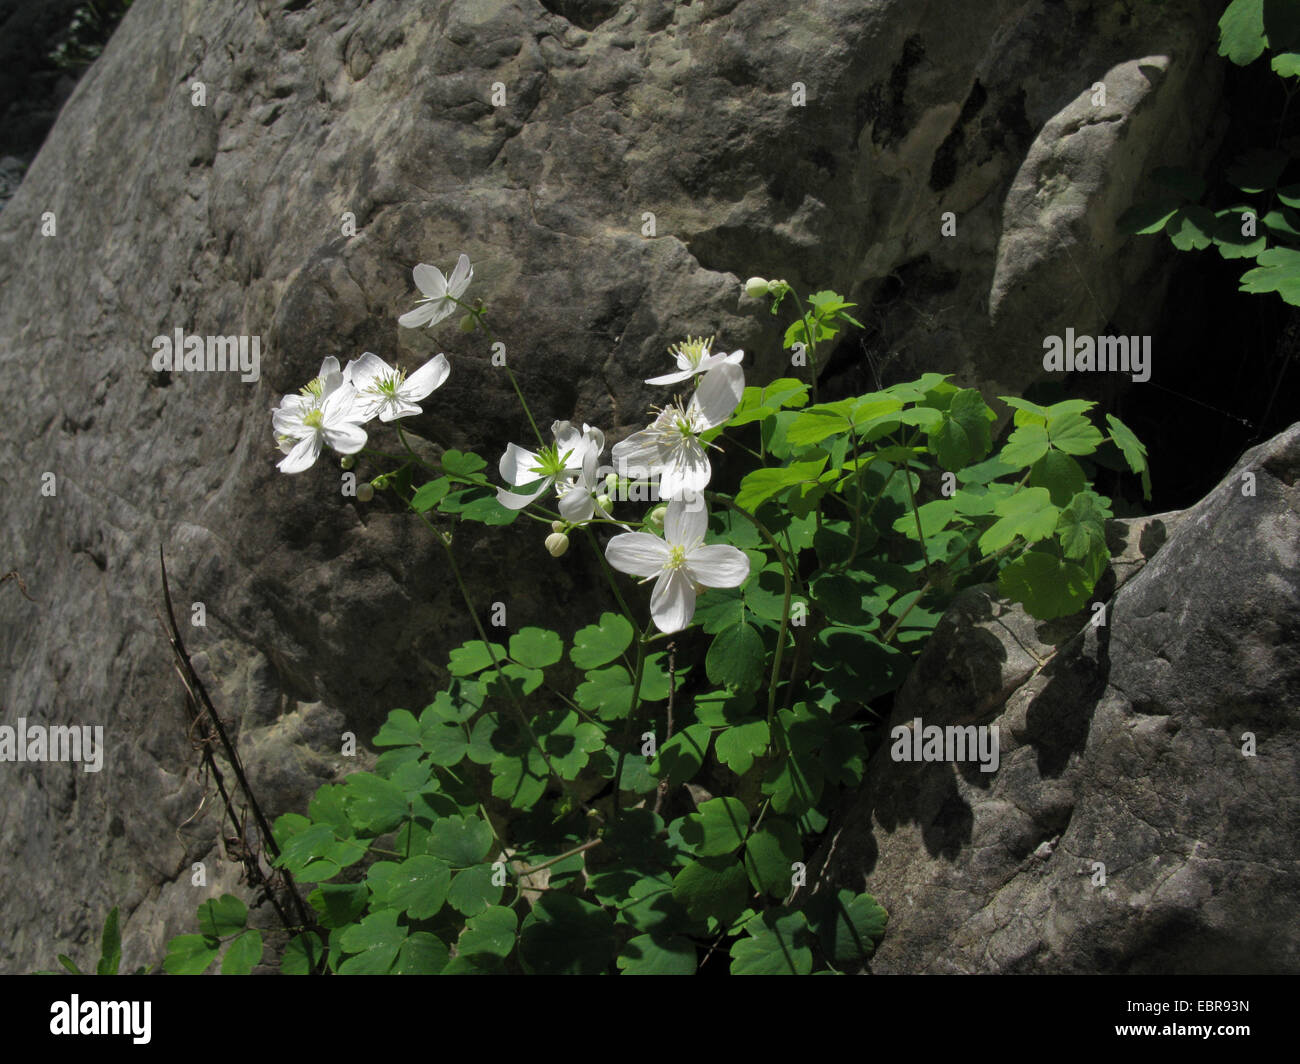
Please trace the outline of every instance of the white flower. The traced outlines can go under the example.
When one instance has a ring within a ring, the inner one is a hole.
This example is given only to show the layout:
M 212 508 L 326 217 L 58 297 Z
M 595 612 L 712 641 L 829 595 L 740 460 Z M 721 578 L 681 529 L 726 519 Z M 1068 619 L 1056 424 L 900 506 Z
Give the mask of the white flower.
M 630 478 L 659 476 L 659 498 L 666 501 L 692 496 L 707 487 L 711 474 L 710 462 L 697 435 L 726 422 L 738 404 L 744 391 L 743 371 L 737 363 L 723 362 L 707 372 L 687 407 L 683 408 L 679 402 L 663 409 L 648 428 L 636 433 L 614 446 L 611 452 L 617 473 Z
M 664 521 L 665 539 L 642 531 L 615 535 L 606 546 L 606 558 L 615 569 L 644 579 L 657 578 L 650 602 L 652 619 L 660 632 L 671 633 L 684 629 L 694 616 L 697 594 L 707 587 L 738 587 L 748 579 L 750 568 L 749 558 L 737 548 L 724 544 L 704 545 L 703 540 L 707 527 L 708 513 L 702 502 L 687 503 L 677 499 L 669 505 Z
M 509 509 L 521 509 L 536 499 L 549 487 L 573 475 L 581 475 L 589 452 L 594 451 L 597 458 L 604 448 L 604 434 L 598 429 L 584 424 L 580 431 L 567 421 L 555 421 L 551 428 L 557 442 L 537 453 L 510 443 L 498 464 L 503 481 L 524 491 L 513 492 L 498 488 L 497 499 Z
M 319 456 L 323 444 L 327 444 L 340 454 L 354 454 L 365 446 L 367 436 L 361 425 L 363 419 L 357 408 L 357 392 L 351 384 L 343 382 L 341 374 L 335 373 L 322 387 L 319 396 L 286 397 L 273 415 L 273 422 L 279 444 L 287 456 L 278 463 L 278 468 L 284 473 L 297 473 L 309 468 Z
M 323 359 L 318 375 L 300 390 L 300 394 L 282 396 L 280 410 L 296 409 L 300 407 L 307 409 L 319 405 L 325 395 L 337 388 L 346 378 L 346 372 L 341 372 L 338 359 L 333 356 L 328 356 Z M 289 448 L 282 445 L 282 450 L 288 453 Z
M 423 305 L 400 316 L 398 320 L 401 326 L 411 328 L 427 325 L 432 326 L 454 313 L 472 278 L 473 272 L 468 256 L 462 253 L 449 279 L 438 268 L 422 263 L 416 266 L 413 271 L 414 282 L 426 298 L 419 301 Z
M 743 357 L 743 350 L 738 350 L 728 355 L 711 353 L 712 337 L 705 339 L 688 337 L 686 340 L 669 348 L 669 353 L 676 357 L 679 368 L 677 372 L 645 380 L 646 384 L 663 385 L 676 383 L 707 372 L 716 366 L 724 364 L 739 364 Z
M 601 475 L 598 466 L 601 450 L 592 445 L 586 449 L 581 470 L 577 477 L 561 479 L 556 482 L 559 512 L 567 523 L 575 526 L 590 522 L 598 509 L 604 518 L 611 516 L 608 507 L 609 497 L 604 493 L 606 477 Z
M 417 402 L 425 398 L 444 383 L 450 373 L 448 359 L 442 354 L 437 355 L 409 377 L 390 366 L 375 354 L 366 352 L 357 360 L 348 364 L 344 377 L 357 389 L 359 410 L 366 422 L 377 416 L 384 422 L 423 412 Z

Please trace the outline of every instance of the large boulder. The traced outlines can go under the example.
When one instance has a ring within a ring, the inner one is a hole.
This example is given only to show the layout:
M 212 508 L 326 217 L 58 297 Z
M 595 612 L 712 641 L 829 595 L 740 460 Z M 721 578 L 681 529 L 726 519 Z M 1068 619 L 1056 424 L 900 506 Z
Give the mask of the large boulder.
M 1204 501 L 1181 513 L 1115 525 L 1119 558 L 1102 625 L 1091 619 L 1040 624 L 977 587 L 955 600 L 900 693 L 890 726 L 975 724 L 999 728 L 1001 764 L 990 774 L 974 763 L 896 762 L 887 741 L 871 760 L 865 786 L 824 848 L 829 855 L 818 890 L 836 883 L 869 888 L 890 914 L 887 932 L 871 966 L 874 972 L 985 973 L 1297 973 L 1300 959 L 1300 680 L 1300 424 L 1248 453 Z
M 86 952 L 110 906 L 124 907 L 127 964 L 155 961 L 203 897 L 234 886 L 239 867 L 217 860 L 220 826 L 195 774 L 183 698 L 156 620 L 159 545 L 165 548 L 183 623 L 202 601 L 208 625 L 186 633 L 273 813 L 301 808 L 315 785 L 356 763 L 339 758 L 345 729 L 367 739 L 389 708 L 424 705 L 450 648 L 474 633 L 439 550 L 423 528 L 386 503 L 345 498 L 332 462 L 291 478 L 276 472 L 269 408 L 316 373 L 323 356 L 356 357 L 367 349 L 409 365 L 445 350 L 454 370 L 414 427 L 438 444 L 496 453 L 528 431 L 489 347 L 445 323 L 434 332 L 398 329 L 396 316 L 413 306 L 412 266 L 473 258 L 474 287 L 541 422 L 574 417 L 618 435 L 641 421 L 667 345 L 690 333 L 716 333 L 765 379 L 783 368 L 770 317 L 739 293 L 742 278 L 759 273 L 853 293 L 870 332 L 832 359 L 827 383 L 856 389 L 922 369 L 949 370 L 986 387 L 1019 390 L 1039 372 L 1042 324 L 1030 314 L 1036 277 L 1059 279 L 1069 254 L 1100 305 L 1076 291 L 1058 310 L 1080 332 L 1103 319 L 1122 290 L 1143 290 L 1156 244 L 1134 255 L 1088 244 L 1131 196 L 1148 161 L 1205 154 L 1205 131 L 1182 117 L 1215 109 L 1214 3 L 1124 5 L 1094 0 L 930 4 L 879 0 L 791 5 L 776 0 L 618 3 L 510 0 L 412 5 L 136 1 L 101 58 L 81 81 L 0 222 L 0 372 L 4 564 L 26 582 L 0 585 L 3 720 L 104 725 L 108 752 L 98 775 L 65 764 L 0 766 L 0 832 L 7 855 L 0 894 L 0 969 L 47 967 L 57 951 Z M 578 557 L 555 565 L 524 523 L 494 535 L 463 535 L 454 546 L 486 620 L 491 603 L 505 603 L 510 627 L 556 618 L 555 602 L 569 603 L 574 627 L 589 618 L 600 571 Z M 152 338 L 176 331 L 261 337 L 260 376 L 152 371 Z M 1019 189 L 1050 168 L 1057 201 L 1048 245 L 1015 236 L 1038 223 Z M 1097 81 L 1114 82 L 1104 109 L 1082 113 L 1079 97 Z M 192 866 L 208 859 L 207 886 L 192 886 Z M 941 236 L 944 211 L 956 214 L 956 236 Z

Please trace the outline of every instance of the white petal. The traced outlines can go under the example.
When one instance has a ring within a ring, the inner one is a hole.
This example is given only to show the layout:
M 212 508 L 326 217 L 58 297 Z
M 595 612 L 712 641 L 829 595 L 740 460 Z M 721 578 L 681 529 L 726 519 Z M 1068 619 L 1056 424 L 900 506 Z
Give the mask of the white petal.
M 404 417 L 421 414 L 423 409 L 415 403 L 407 402 L 400 398 L 386 400 L 379 415 L 381 421 L 390 422 Z
M 518 510 L 524 508 L 536 499 L 545 489 L 550 482 L 549 477 L 537 483 L 536 489 L 526 493 L 511 492 L 501 488 L 497 488 L 497 497 L 499 502 L 508 509 Z
M 344 422 L 327 426 L 322 433 L 326 442 L 337 452 L 341 454 L 352 454 L 361 450 L 366 444 L 367 434 L 359 424 L 352 422 Z
M 430 265 L 421 263 L 413 269 L 413 277 L 417 286 L 425 297 L 432 299 L 442 298 L 447 292 L 447 280 L 439 269 Z
M 615 470 L 620 477 L 634 478 L 654 475 L 664 463 L 664 455 L 655 435 L 648 431 L 643 430 L 634 434 L 613 447 L 611 453 Z
M 278 468 L 284 473 L 295 473 L 303 471 L 312 466 L 319 455 L 321 447 L 321 442 L 319 434 L 313 433 L 298 442 L 284 459 L 278 463 Z
M 690 495 L 701 493 L 707 488 L 711 475 L 711 465 L 702 445 L 692 439 L 676 447 L 662 469 L 660 476 L 660 497 L 665 500 L 682 499 Z
M 335 356 L 326 356 L 322 362 L 318 377 L 323 380 L 341 373 L 339 361 Z
M 417 328 L 427 323 L 433 316 L 436 311 L 436 306 L 432 303 L 427 303 L 401 315 L 398 320 L 400 326 L 408 328 Z
M 621 572 L 640 577 L 649 577 L 661 572 L 669 556 L 669 549 L 664 541 L 648 533 L 632 532 L 613 536 L 606 547 L 606 557 L 610 565 Z
M 395 371 L 382 359 L 373 353 L 365 352 L 360 358 L 350 363 L 351 369 L 350 383 L 359 391 L 364 391 L 375 379 L 392 376 Z
M 669 544 L 691 546 L 701 541 L 707 531 L 708 513 L 702 497 L 697 496 L 687 500 L 678 499 L 671 502 L 668 507 L 664 524 L 665 539 Z
M 430 327 L 437 324 L 455 312 L 456 308 L 455 304 L 445 299 L 441 299 L 428 304 L 431 309 L 429 321 L 428 323 Z
M 680 568 L 664 573 L 656 583 L 650 602 L 651 614 L 655 624 L 664 633 L 676 632 L 685 628 L 690 622 L 695 610 L 696 594 L 690 580 Z
M 410 401 L 418 401 L 426 397 L 439 387 L 448 377 L 450 370 L 448 361 L 444 354 L 439 354 L 409 376 L 403 383 L 401 390 L 402 397 Z
M 450 294 L 459 299 L 463 294 L 471 281 L 473 273 L 470 261 L 466 254 L 461 253 L 457 263 L 447 284 L 447 290 Z
M 590 521 L 594 514 L 595 504 L 591 491 L 579 484 L 564 492 L 560 497 L 558 503 L 558 510 L 562 518 L 569 523 L 578 524 Z
M 728 362 L 714 367 L 705 374 L 691 402 L 706 427 L 714 427 L 723 423 L 729 418 L 741 399 L 744 389 L 744 375 L 738 364 Z
M 726 544 L 699 545 L 687 554 L 686 565 L 696 583 L 709 587 L 721 588 L 742 586 L 749 577 L 750 563 L 748 558 L 741 550 Z
M 503 480 L 512 486 L 531 482 L 539 476 L 533 470 L 540 465 L 540 458 L 534 453 L 511 442 L 499 462 L 499 471 Z
M 645 383 L 653 385 L 666 385 L 676 383 L 688 379 L 694 375 L 692 368 L 653 378 L 647 379 Z

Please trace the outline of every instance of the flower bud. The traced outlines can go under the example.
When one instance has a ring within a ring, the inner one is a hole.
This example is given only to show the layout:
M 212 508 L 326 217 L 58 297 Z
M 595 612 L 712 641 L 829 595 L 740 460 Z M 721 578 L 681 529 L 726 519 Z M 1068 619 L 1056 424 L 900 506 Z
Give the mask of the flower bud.
M 653 524 L 659 527 L 663 526 L 665 520 L 667 509 L 667 505 L 660 505 L 651 510 L 648 516 L 648 521 Z
M 611 505 L 611 497 L 607 494 L 602 493 L 596 497 L 596 505 L 603 511 L 608 512 Z
M 561 533 L 565 531 L 565 522 L 557 520 L 551 523 L 552 532 Z
M 612 496 L 618 489 L 619 478 L 617 473 L 611 472 L 605 477 L 605 493 Z
M 343 455 L 340 460 L 340 466 L 342 470 L 349 470 L 353 469 L 356 463 L 355 455 Z
M 387 487 L 389 476 L 389 474 L 382 474 L 375 477 L 370 483 L 374 490 L 383 490 Z
M 746 294 L 753 298 L 761 298 L 769 294 L 770 289 L 770 285 L 768 281 L 760 277 L 755 276 L 750 278 L 745 282 L 744 287 Z
M 569 539 L 567 535 L 561 532 L 554 532 L 546 537 L 545 544 L 547 550 L 554 557 L 559 558 L 567 551 L 569 544 Z
M 356 486 L 356 499 L 363 503 L 371 501 L 374 497 L 375 493 L 374 487 L 370 483 L 364 482 Z
M 459 326 L 462 332 L 469 333 L 474 332 L 476 325 L 476 316 L 471 313 L 466 313 L 460 320 Z

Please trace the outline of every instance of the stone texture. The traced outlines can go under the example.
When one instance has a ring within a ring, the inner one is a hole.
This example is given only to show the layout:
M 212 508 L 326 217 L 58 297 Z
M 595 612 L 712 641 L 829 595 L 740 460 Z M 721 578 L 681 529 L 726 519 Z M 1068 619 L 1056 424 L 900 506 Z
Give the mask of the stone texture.
M 167 937 L 189 926 L 197 899 L 187 871 L 214 853 L 215 823 L 191 817 L 200 802 L 179 690 L 155 618 L 158 545 L 166 549 L 179 603 L 205 602 L 209 627 L 189 633 L 246 745 L 250 770 L 284 809 L 300 808 L 315 784 L 336 770 L 341 729 L 366 737 L 393 706 L 423 706 L 449 648 L 472 634 L 436 545 L 390 505 L 345 499 L 328 461 L 293 479 L 277 474 L 268 408 L 315 373 L 324 354 L 355 357 L 366 349 L 410 363 L 446 350 L 454 371 L 415 428 L 439 444 L 497 452 L 527 431 L 488 349 L 445 324 L 433 333 L 398 330 L 396 316 L 413 305 L 412 265 L 473 257 L 475 287 L 541 420 L 578 417 L 617 437 L 641 421 L 667 346 L 687 333 L 718 333 L 765 380 L 783 367 L 770 318 L 738 288 L 750 273 L 839 288 L 857 298 L 869 336 L 833 357 L 827 386 L 847 389 L 936 368 L 993 390 L 1020 390 L 1037 371 L 1042 326 L 1022 309 L 1037 276 L 1059 278 L 1067 253 L 1092 241 L 1151 160 L 1204 155 L 1213 145 L 1181 115 L 1214 113 L 1213 3 L 1133 5 L 1098 0 L 917 4 L 910 0 L 615 2 L 500 0 L 410 5 L 137 0 L 103 55 L 80 82 L 0 221 L 0 372 L 4 565 L 21 573 L 36 602 L 0 587 L 0 718 L 105 725 L 109 760 L 96 777 L 66 765 L 0 767 L 0 830 L 7 852 L 0 900 L 0 970 L 27 970 L 88 949 L 109 906 L 123 905 L 126 964 L 155 962 Z M 554 617 L 560 601 L 583 623 L 599 573 L 577 556 L 554 565 L 531 528 L 460 538 L 454 548 L 483 602 L 506 601 L 512 627 Z M 179 327 L 188 333 L 262 336 L 261 380 L 150 371 L 151 338 Z M 1100 301 L 1147 288 L 1157 246 L 1107 243 L 1073 259 Z M 1047 164 L 1025 163 L 1030 148 L 1062 170 L 1050 188 L 1070 201 L 1046 244 L 1016 236 L 1040 223 L 1016 190 Z M 1106 120 L 1051 154 L 1078 114 L 1080 90 L 1119 70 Z M 1105 315 L 1076 291 L 1059 313 L 1081 332 Z M 209 867 L 209 895 L 233 885 L 234 869 Z M 958 237 L 939 237 L 941 212 L 958 214 Z M 56 212 L 58 236 L 39 235 L 42 212 Z M 39 495 L 44 472 L 56 475 L 57 497 Z M 191 106 L 194 82 L 206 85 L 207 106 Z M 806 86 L 807 107 L 791 107 L 794 83 Z M 356 236 L 341 235 L 345 211 L 356 216 Z
M 1074 619 L 1042 625 L 975 588 L 954 602 L 900 694 L 890 727 L 919 718 L 926 724 L 981 723 L 1000 727 L 1001 765 L 993 774 L 975 764 L 894 763 L 887 743 L 873 756 L 863 790 L 830 840 L 820 889 L 833 882 L 868 887 L 890 913 L 889 929 L 872 963 L 873 972 L 988 973 L 1294 973 L 1300 970 L 1300 937 L 1294 916 L 1300 893 L 1300 425 L 1248 453 L 1212 494 L 1190 510 L 1115 527 L 1125 546 L 1105 627 Z M 1255 735 L 1256 757 L 1242 756 L 1245 733 Z M 1242 495 L 1246 472 L 1255 475 L 1255 496 Z M 1096 862 L 1104 864 L 1105 886 L 1095 882 Z

